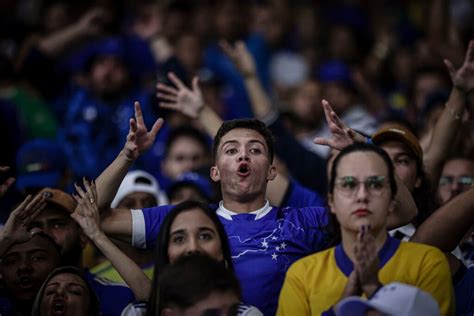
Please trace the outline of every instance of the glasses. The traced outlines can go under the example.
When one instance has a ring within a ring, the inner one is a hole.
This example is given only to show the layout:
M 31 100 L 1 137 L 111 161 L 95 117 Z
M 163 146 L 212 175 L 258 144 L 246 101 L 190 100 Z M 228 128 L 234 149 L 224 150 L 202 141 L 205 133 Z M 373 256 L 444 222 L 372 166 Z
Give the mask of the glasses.
M 445 186 L 450 186 L 455 183 L 459 185 L 461 187 L 467 188 L 473 186 L 474 186 L 474 177 L 470 176 L 462 176 L 458 177 L 448 176 L 443 176 L 440 178 L 439 185 L 440 187 Z
M 386 176 L 373 176 L 369 177 L 363 181 L 360 180 L 352 176 L 346 176 L 339 178 L 335 181 L 336 188 L 344 194 L 348 196 L 353 196 L 359 189 L 361 184 L 363 183 L 367 192 L 371 195 L 376 196 L 380 196 L 384 191 L 387 186 Z

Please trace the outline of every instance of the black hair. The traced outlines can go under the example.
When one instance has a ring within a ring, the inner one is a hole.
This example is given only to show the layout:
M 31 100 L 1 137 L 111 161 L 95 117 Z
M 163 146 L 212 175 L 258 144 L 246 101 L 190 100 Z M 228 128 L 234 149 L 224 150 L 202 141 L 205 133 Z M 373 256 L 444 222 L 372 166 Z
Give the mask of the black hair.
M 204 150 L 206 154 L 209 154 L 210 148 L 207 136 L 205 135 L 199 130 L 191 126 L 186 125 L 182 126 L 176 128 L 171 131 L 168 137 L 166 142 L 165 153 L 165 157 L 168 157 L 169 150 L 173 143 L 178 139 L 183 137 L 187 137 L 192 139 L 196 141 L 201 145 Z
M 342 158 L 347 155 L 356 152 L 373 152 L 383 159 L 387 167 L 389 184 L 391 191 L 391 197 L 394 198 L 397 192 L 397 187 L 395 175 L 395 170 L 392 161 L 386 152 L 381 148 L 372 144 L 356 142 L 344 148 L 335 158 L 330 171 L 329 187 L 328 192 L 332 195 L 334 191 L 335 183 L 337 175 L 337 169 Z M 332 246 L 336 245 L 341 242 L 340 227 L 335 215 L 331 212 L 327 228 L 330 238 L 327 242 Z
M 150 311 L 157 311 L 156 298 L 158 294 L 158 281 L 160 274 L 170 263 L 168 252 L 170 236 L 170 230 L 174 221 L 179 214 L 195 209 L 199 209 L 203 213 L 213 222 L 215 226 L 220 239 L 222 253 L 224 260 L 224 265 L 231 271 L 233 271 L 233 267 L 231 253 L 226 232 L 215 211 L 210 208 L 207 204 L 197 201 L 189 200 L 176 205 L 164 219 L 160 227 L 156 242 L 155 253 L 155 263 L 154 274 L 152 282 L 152 288 L 147 310 L 147 315 L 156 315 Z
M 218 148 L 223 137 L 232 130 L 237 128 L 248 129 L 253 130 L 259 133 L 264 139 L 267 146 L 269 161 L 273 164 L 274 150 L 274 138 L 272 134 L 266 125 L 262 122 L 256 119 L 236 119 L 234 120 L 226 121 L 222 124 L 213 140 L 213 158 L 216 162 Z
M 239 283 L 234 273 L 212 258 L 204 254 L 195 254 L 179 258 L 176 262 L 164 268 L 158 280 L 158 297 L 150 297 L 150 300 L 156 301 L 156 311 L 148 311 L 148 315 L 160 315 L 164 308 L 173 308 L 185 309 L 193 306 L 208 297 L 213 293 L 232 293 L 236 295 L 239 302 L 241 298 L 241 292 Z

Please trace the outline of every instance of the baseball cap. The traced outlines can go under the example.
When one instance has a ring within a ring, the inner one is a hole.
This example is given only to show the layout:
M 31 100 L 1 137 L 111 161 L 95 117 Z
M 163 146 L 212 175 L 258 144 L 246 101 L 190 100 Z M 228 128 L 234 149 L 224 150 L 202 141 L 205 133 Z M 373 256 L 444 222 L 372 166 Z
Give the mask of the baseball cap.
M 418 139 L 414 134 L 405 127 L 399 124 L 394 123 L 385 126 L 380 129 L 373 134 L 372 138 L 372 142 L 377 145 L 379 145 L 386 141 L 395 140 L 399 141 L 405 144 L 411 151 L 415 157 L 420 166 L 422 166 L 423 160 L 423 152 Z
M 440 310 L 437 302 L 429 293 L 425 292 L 418 288 L 413 286 L 397 282 L 392 282 L 378 290 L 374 296 L 369 301 L 358 296 L 354 296 L 348 297 L 340 301 L 335 307 L 336 315 L 353 316 L 361 316 L 366 314 L 367 310 L 374 309 L 387 315 L 408 316 L 428 315 L 433 316 L 440 315 Z
M 212 201 L 213 193 L 211 182 L 209 180 L 209 179 L 195 172 L 187 172 L 182 175 L 172 184 L 168 190 L 168 196 L 172 196 L 175 191 L 182 186 L 189 185 L 194 187 L 207 199 Z
M 116 208 L 122 200 L 128 195 L 132 193 L 139 192 L 149 193 L 155 197 L 159 205 L 163 205 L 163 203 L 167 203 L 167 199 L 164 193 L 160 189 L 158 182 L 153 175 L 149 173 L 142 170 L 134 170 L 127 173 L 120 186 L 115 197 L 112 202 L 111 205 L 112 208 Z
M 65 192 L 58 189 L 47 188 L 43 188 L 38 194 L 44 195 L 47 199 L 47 202 L 55 205 L 58 206 L 66 211 L 70 213 L 73 213 L 75 209 L 77 204 L 73 198 L 72 197 L 72 196 Z
M 24 144 L 19 150 L 16 157 L 16 165 L 18 174 L 16 182 L 17 188 L 21 190 L 29 188 L 50 187 L 57 187 L 62 174 L 67 167 L 67 160 L 65 155 L 60 146 L 55 141 L 43 139 L 38 139 Z

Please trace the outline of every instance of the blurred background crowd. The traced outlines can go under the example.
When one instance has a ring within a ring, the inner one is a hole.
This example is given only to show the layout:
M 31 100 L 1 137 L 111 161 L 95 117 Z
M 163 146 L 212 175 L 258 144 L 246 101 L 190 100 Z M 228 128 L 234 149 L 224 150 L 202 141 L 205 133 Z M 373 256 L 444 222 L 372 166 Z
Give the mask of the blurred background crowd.
M 153 149 L 137 162 L 136 167 L 147 171 L 157 178 L 165 192 L 183 172 L 207 166 L 210 162 L 209 151 L 210 138 L 194 129 L 203 130 L 199 124 L 179 113 L 160 108 L 154 89 L 156 82 L 167 82 L 167 72 L 173 72 L 187 85 L 197 74 L 206 104 L 224 119 L 252 117 L 253 113 L 242 79 L 236 68 L 220 48 L 217 42 L 243 40 L 256 62 L 258 77 L 289 130 L 304 146 L 324 158 L 329 154 L 327 148 L 313 144 L 312 139 L 324 130 L 324 113 L 319 100 L 328 99 L 336 113 L 351 127 L 371 135 L 382 121 L 403 121 L 419 136 L 423 149 L 429 144 L 431 129 L 449 96 L 451 82 L 443 59 L 448 58 L 456 67 L 462 64 L 467 44 L 473 33 L 472 17 L 473 3 L 467 0 L 445 1 L 286 1 L 282 0 L 254 1 L 108 1 L 2 1 L 0 8 L 1 23 L 0 44 L 0 108 L 3 139 L 0 164 L 11 166 L 11 172 L 19 177 L 15 188 L 22 193 L 45 186 L 58 187 L 71 192 L 71 183 L 82 177 L 95 178 L 113 159 L 123 145 L 128 128 L 127 120 L 133 116 L 133 101 L 140 101 L 149 127 L 158 116 L 166 120 Z M 469 97 L 460 129 L 464 143 L 455 149 L 472 159 L 472 93 Z M 324 188 L 296 175 L 298 181 L 324 195 Z

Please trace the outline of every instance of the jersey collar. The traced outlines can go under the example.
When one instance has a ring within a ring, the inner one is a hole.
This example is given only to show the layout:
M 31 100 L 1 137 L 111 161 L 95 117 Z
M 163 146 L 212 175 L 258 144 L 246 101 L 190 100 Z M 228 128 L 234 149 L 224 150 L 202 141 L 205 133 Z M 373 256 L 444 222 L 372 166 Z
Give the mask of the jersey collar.
M 251 214 L 255 215 L 255 220 L 258 220 L 262 218 L 270 212 L 272 208 L 270 205 L 268 200 L 266 200 L 266 202 L 264 206 L 258 210 L 247 213 L 247 214 Z M 229 210 L 224 207 L 223 201 L 219 201 L 219 207 L 216 212 L 220 216 L 228 220 L 232 220 L 232 216 L 237 215 L 240 213 L 236 213 Z

